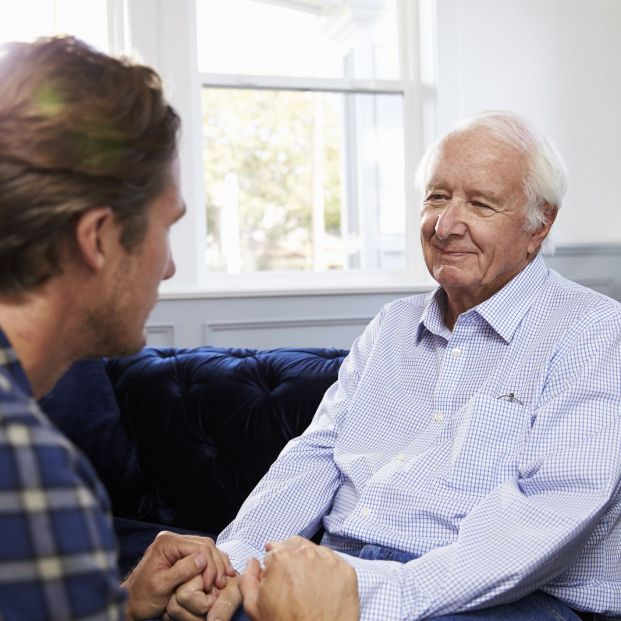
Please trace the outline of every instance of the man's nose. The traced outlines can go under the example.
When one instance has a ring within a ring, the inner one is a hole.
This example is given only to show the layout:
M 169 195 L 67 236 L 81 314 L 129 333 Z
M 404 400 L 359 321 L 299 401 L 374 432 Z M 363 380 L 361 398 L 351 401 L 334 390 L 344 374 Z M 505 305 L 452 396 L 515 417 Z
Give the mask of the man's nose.
M 176 272 L 176 266 L 172 254 L 169 254 L 168 260 L 164 274 L 161 280 L 166 280 L 171 278 Z
M 467 229 L 464 218 L 465 217 L 464 206 L 462 202 L 454 199 L 449 202 L 438 216 L 435 226 L 435 234 L 440 239 L 446 239 L 452 236 L 463 236 Z

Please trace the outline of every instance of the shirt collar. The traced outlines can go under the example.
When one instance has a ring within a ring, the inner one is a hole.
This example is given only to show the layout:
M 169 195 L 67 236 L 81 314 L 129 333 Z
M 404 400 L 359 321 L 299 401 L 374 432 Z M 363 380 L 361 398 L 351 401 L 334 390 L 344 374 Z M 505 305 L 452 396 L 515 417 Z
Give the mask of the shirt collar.
M 549 273 L 548 269 L 541 255 L 539 253 L 529 264 L 500 290 L 487 300 L 467 312 L 475 312 L 485 320 L 506 342 L 510 342 L 521 320 L 538 296 L 539 292 Z M 451 334 L 446 327 L 444 321 L 447 302 L 443 288 L 439 287 L 430 294 L 417 329 L 416 343 L 420 342 L 425 329 L 435 334 L 447 337 Z
M 506 342 L 510 342 L 518 326 L 526 313 L 539 295 L 540 290 L 549 275 L 549 271 L 541 255 L 539 253 L 526 267 L 493 296 L 476 307 L 476 311 Z
M 15 352 L 12 347 L 7 337 L 0 327 L 0 371 L 5 373 L 12 377 L 13 380 L 25 394 L 32 396 L 32 389 L 29 381 Z
M 419 343 L 425 331 L 441 336 L 447 339 L 450 338 L 450 332 L 444 322 L 444 318 L 447 307 L 447 300 L 445 291 L 440 286 L 428 294 L 426 303 L 418 325 L 416 337 L 416 343 Z

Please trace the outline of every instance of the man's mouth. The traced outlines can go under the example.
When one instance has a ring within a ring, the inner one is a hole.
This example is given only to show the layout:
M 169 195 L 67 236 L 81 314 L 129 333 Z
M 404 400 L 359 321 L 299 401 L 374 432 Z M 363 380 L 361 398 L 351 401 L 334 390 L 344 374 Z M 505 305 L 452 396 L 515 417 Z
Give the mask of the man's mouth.
M 438 246 L 434 246 L 436 250 L 445 255 L 456 256 L 462 256 L 468 254 L 472 254 L 471 250 L 462 249 L 458 248 L 445 248 Z

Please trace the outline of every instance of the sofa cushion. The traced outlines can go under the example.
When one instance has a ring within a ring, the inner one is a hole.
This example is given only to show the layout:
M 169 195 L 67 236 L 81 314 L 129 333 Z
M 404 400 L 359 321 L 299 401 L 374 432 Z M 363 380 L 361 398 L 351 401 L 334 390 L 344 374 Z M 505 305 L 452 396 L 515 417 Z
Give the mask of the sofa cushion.
M 107 489 L 112 501 L 112 509 L 115 514 L 157 521 L 158 517 L 153 511 L 153 504 L 147 491 L 138 460 L 135 444 L 130 441 L 122 424 L 114 392 L 107 376 L 105 360 L 87 360 L 76 362 L 56 385 L 53 390 L 39 402 L 48 417 L 90 460 Z
M 121 412 L 121 420 L 138 457 L 141 472 L 149 488 L 157 491 L 158 517 L 156 521 L 179 527 L 213 533 L 220 532 L 235 516 L 242 502 L 266 471 L 289 439 L 301 433 L 309 424 L 325 391 L 336 379 L 340 365 L 347 351 L 332 349 L 282 349 L 265 351 L 202 347 L 193 349 L 146 349 L 131 358 L 109 360 L 107 369 Z

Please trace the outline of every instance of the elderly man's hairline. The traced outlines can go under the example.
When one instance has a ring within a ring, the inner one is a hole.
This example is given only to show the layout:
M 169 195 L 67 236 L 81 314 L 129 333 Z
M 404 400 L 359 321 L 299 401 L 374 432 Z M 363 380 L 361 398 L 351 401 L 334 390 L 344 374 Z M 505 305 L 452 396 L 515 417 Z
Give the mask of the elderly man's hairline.
M 566 168 L 557 150 L 547 137 L 524 118 L 513 112 L 492 110 L 479 113 L 463 118 L 448 132 L 428 148 L 423 157 L 416 172 L 415 181 L 418 192 L 422 195 L 428 180 L 429 166 L 434 155 L 443 143 L 452 136 L 477 131 L 486 131 L 505 144 L 525 154 L 527 158 L 527 173 L 524 179 L 524 189 L 527 200 L 527 213 L 526 224 L 527 230 L 535 230 L 545 222 L 545 206 L 550 205 L 556 209 L 560 209 L 566 188 Z

